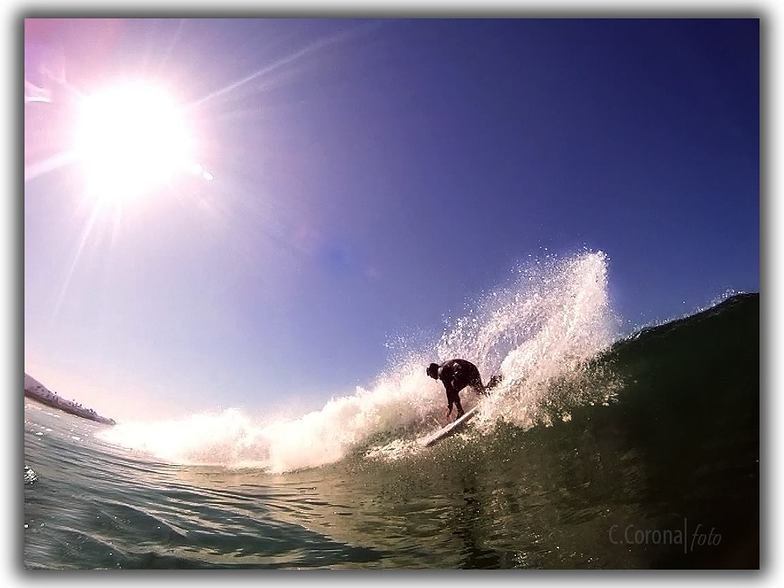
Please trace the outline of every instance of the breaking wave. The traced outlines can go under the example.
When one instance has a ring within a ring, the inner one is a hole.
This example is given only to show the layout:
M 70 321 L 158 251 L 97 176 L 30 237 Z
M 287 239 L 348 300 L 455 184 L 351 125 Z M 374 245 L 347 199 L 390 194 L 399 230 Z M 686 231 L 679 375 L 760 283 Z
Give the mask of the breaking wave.
M 357 447 L 374 444 L 412 449 L 406 439 L 443 424 L 446 403 L 442 385 L 425 375 L 426 364 L 461 356 L 477 364 L 486 382 L 492 374 L 501 373 L 503 381 L 483 405 L 476 420 L 480 433 L 486 433 L 500 421 L 525 428 L 554 417 L 567 418 L 569 405 L 609 400 L 614 386 L 581 385 L 590 369 L 590 360 L 615 341 L 618 323 L 611 310 L 607 285 L 607 258 L 604 253 L 587 251 L 567 257 L 548 256 L 519 266 L 506 283 L 467 303 L 464 312 L 456 319 L 447 319 L 442 335 L 425 346 L 400 345 L 392 365 L 368 388 L 359 387 L 351 394 L 330 399 L 323 408 L 292 420 L 259 422 L 232 408 L 217 414 L 201 414 L 170 421 L 119 424 L 98 434 L 107 442 L 176 463 L 263 468 L 275 473 L 323 465 L 339 461 Z M 475 400 L 467 389 L 462 396 L 467 407 Z

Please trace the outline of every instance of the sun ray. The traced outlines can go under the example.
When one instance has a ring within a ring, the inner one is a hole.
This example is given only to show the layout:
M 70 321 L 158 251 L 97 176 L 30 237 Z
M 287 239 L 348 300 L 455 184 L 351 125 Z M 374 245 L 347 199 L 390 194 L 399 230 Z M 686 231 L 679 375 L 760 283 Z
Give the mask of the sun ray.
M 118 203 L 118 205 L 114 207 L 113 214 L 111 235 L 110 242 L 110 247 L 113 249 L 115 245 L 118 233 L 119 233 L 121 226 L 123 214 L 123 208 L 122 203 Z
M 72 259 L 56 301 L 53 310 L 52 318 L 56 317 L 59 313 L 71 281 L 74 272 L 80 258 L 83 250 L 92 232 L 96 221 L 101 211 L 101 202 L 99 201 L 94 205 L 89 218 L 85 224 L 80 237 L 78 245 Z
M 348 31 L 341 32 L 315 41 L 287 56 L 259 69 L 232 83 L 190 103 L 189 107 L 196 108 L 211 100 L 231 92 L 286 65 L 296 62 L 302 58 L 326 47 L 343 41 L 369 29 L 379 26 L 378 22 L 364 24 Z
M 175 47 L 181 36 L 184 29 L 185 19 L 179 19 L 178 25 L 167 47 L 155 67 L 156 71 L 159 72 L 163 69 L 171 56 Z
M 24 174 L 24 179 L 25 183 L 61 168 L 69 165 L 75 162 L 77 158 L 74 151 L 68 150 L 51 156 L 41 161 L 25 167 Z

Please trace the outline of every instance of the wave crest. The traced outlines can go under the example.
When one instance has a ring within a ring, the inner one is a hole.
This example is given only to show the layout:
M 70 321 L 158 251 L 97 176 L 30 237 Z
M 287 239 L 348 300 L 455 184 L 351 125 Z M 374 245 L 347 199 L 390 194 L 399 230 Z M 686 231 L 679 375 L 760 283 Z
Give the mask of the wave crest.
M 256 422 L 234 409 L 217 414 L 194 415 L 177 421 L 120 424 L 99 433 L 109 443 L 149 453 L 163 460 L 184 464 L 222 465 L 232 467 L 263 467 L 274 473 L 334 463 L 344 457 L 356 446 L 378 440 L 394 443 L 414 431 L 437 427 L 446 404 L 442 385 L 426 376 L 425 365 L 459 356 L 477 363 L 485 381 L 499 371 L 505 379 L 483 405 L 476 422 L 484 430 L 503 420 L 524 428 L 536 422 L 555 382 L 579 378 L 589 360 L 613 341 L 618 323 L 611 312 L 607 290 L 607 259 L 605 253 L 588 251 L 565 258 L 550 256 L 518 267 L 507 285 L 489 291 L 466 307 L 464 315 L 449 321 L 437 342 L 426 348 L 410 348 L 368 389 L 359 387 L 351 394 L 329 400 L 323 408 L 296 419 L 266 423 Z M 462 395 L 470 405 L 472 394 L 466 390 Z

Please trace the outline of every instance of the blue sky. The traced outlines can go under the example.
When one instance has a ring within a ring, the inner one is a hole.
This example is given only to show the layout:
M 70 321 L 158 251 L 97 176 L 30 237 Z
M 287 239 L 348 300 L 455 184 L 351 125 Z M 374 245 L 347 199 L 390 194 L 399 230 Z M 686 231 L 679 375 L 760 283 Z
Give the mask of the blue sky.
M 187 101 L 204 145 L 203 162 L 216 178 L 208 184 L 187 183 L 127 205 L 116 226 L 107 215 L 97 219 L 75 264 L 76 252 L 91 212 L 74 171 L 68 165 L 25 182 L 25 350 L 27 371 L 53 388 L 110 412 L 129 414 L 236 406 L 257 410 L 268 404 L 316 403 L 370 381 L 386 365 L 388 337 L 416 330 L 438 333 L 444 316 L 458 310 L 466 299 L 503 280 L 515 263 L 546 251 L 566 254 L 584 247 L 606 251 L 610 259 L 610 290 L 616 310 L 630 327 L 691 312 L 728 290 L 759 290 L 759 40 L 756 20 L 288 21 L 148 21 L 31 23 L 26 36 L 27 75 L 32 81 L 42 61 L 62 65 L 71 86 L 85 92 L 124 75 L 162 80 Z M 69 111 L 56 100 L 49 104 L 29 103 L 26 112 L 28 138 L 25 164 L 37 161 L 31 146 L 67 144 Z

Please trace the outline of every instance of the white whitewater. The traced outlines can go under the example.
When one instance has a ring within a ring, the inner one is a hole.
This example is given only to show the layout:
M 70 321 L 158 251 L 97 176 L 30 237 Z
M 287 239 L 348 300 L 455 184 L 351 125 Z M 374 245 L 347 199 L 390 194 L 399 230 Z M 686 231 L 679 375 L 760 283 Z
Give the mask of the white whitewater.
M 607 257 L 601 252 L 585 252 L 561 259 L 554 257 L 535 260 L 518 268 L 507 284 L 487 292 L 466 306 L 466 311 L 458 319 L 448 321 L 443 335 L 425 350 L 406 348 L 401 359 L 382 374 L 374 385 L 328 401 L 323 408 L 296 419 L 267 423 L 256 422 L 238 410 L 228 410 L 218 414 L 200 414 L 172 421 L 119 424 L 100 433 L 102 440 L 176 463 L 266 468 L 274 473 L 333 463 L 344 457 L 351 449 L 379 436 L 386 437 L 385 445 L 367 451 L 373 457 L 399 457 L 415 450 L 404 438 L 407 431 L 436 427 L 446 408 L 443 386 L 425 375 L 426 364 L 459 356 L 476 362 L 486 382 L 493 373 L 503 373 L 504 381 L 483 404 L 472 426 L 485 433 L 499 420 L 528 428 L 541 417 L 539 410 L 552 381 L 579 375 L 586 361 L 611 344 L 616 334 L 617 324 L 610 307 L 607 285 Z

